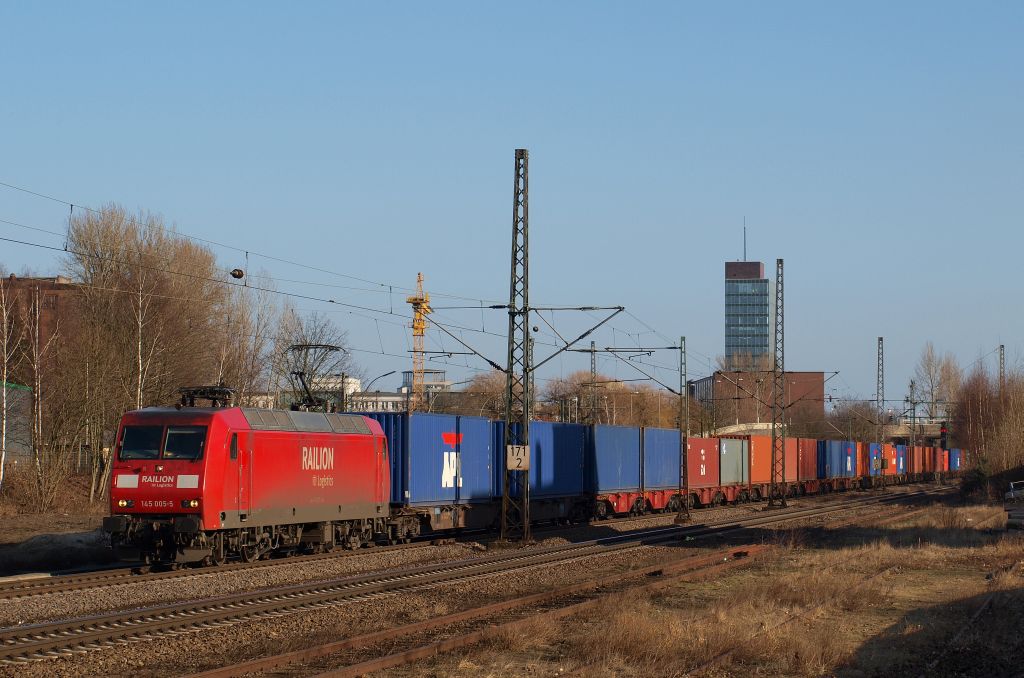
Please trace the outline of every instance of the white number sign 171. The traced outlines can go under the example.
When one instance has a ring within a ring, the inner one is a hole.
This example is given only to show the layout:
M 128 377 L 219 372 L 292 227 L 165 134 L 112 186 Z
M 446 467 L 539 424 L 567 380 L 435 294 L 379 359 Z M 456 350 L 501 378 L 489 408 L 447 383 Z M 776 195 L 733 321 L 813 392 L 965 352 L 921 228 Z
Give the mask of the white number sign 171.
M 530 466 L 530 450 L 528 445 L 507 445 L 506 466 L 507 470 L 529 470 Z

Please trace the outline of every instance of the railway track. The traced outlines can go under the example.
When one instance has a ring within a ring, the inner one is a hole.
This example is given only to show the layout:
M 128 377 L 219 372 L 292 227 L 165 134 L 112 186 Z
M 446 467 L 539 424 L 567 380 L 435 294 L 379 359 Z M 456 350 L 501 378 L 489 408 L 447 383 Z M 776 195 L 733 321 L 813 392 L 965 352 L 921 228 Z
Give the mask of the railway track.
M 90 652 L 105 647 L 187 633 L 197 630 L 236 624 L 252 620 L 270 618 L 377 597 L 403 593 L 510 572 L 574 561 L 595 555 L 615 553 L 681 537 L 695 538 L 769 525 L 917 497 L 935 496 L 935 492 L 921 492 L 865 498 L 822 507 L 764 512 L 761 516 L 703 525 L 661 527 L 562 545 L 514 550 L 483 557 L 286 586 L 183 603 L 157 605 L 129 611 L 96 615 L 57 622 L 0 629 L 0 666 Z
M 185 567 L 173 570 L 154 570 L 137 566 L 109 568 L 83 573 L 17 579 L 10 581 L 0 581 L 0 600 L 14 600 L 35 596 L 76 592 L 117 585 L 153 581 L 162 581 L 187 577 L 212 576 L 221 573 L 255 568 L 278 567 L 291 564 L 304 564 L 395 550 L 411 550 L 427 548 L 440 544 L 455 543 L 456 539 L 448 538 L 428 537 L 408 544 L 402 544 L 355 550 L 267 559 L 252 563 L 234 562 L 215 567 L 199 568 Z M 665 513 L 652 514 L 637 516 L 628 516 L 592 522 L 592 526 L 606 526 L 626 524 L 632 522 L 639 524 L 665 518 Z M 557 532 L 583 528 L 585 524 L 569 526 L 543 526 L 535 528 L 535 532 Z M 483 531 L 464 532 L 459 537 L 474 536 L 487 533 Z M 705 510 L 719 510 L 718 508 L 692 510 L 696 515 Z
M 33 596 L 80 591 L 108 586 L 141 582 L 216 575 L 220 573 L 257 568 L 276 567 L 300 563 L 310 563 L 371 554 L 384 551 L 427 549 L 442 543 L 454 543 L 454 539 L 438 539 L 348 551 L 342 551 L 262 560 L 251 563 L 235 562 L 215 567 L 197 568 L 188 567 L 164 571 L 142 570 L 138 567 L 113 568 L 78 574 L 15 580 L 0 584 L 0 600 L 13 600 Z

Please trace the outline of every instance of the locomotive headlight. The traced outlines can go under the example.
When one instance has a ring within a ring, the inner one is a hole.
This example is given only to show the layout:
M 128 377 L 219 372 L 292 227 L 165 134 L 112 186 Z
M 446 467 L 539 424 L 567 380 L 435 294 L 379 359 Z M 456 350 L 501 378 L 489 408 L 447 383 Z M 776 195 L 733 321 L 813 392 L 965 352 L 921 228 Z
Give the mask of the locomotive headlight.
M 128 504 L 127 500 L 123 499 L 119 499 L 117 503 L 118 507 L 122 508 L 126 508 Z
M 190 500 L 189 505 L 192 508 L 198 508 L 199 504 L 199 500 L 197 499 L 194 499 Z

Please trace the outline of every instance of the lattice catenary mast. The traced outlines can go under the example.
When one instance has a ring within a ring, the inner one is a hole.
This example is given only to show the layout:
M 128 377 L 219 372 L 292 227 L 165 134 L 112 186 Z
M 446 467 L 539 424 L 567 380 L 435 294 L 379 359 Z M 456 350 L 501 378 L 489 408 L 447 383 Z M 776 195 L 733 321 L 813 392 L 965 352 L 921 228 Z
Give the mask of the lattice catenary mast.
M 878 337 L 877 344 L 877 383 L 876 390 L 878 425 L 878 437 L 879 443 L 884 443 L 884 421 L 885 423 L 884 400 L 884 341 L 883 337 Z
M 779 258 L 777 262 L 775 294 L 775 320 L 774 343 L 772 423 L 772 473 L 769 506 L 775 506 L 776 502 L 783 507 L 787 506 L 786 498 L 787 490 L 785 478 L 785 435 L 784 426 L 785 404 L 784 335 L 784 294 L 783 259 Z
M 531 393 L 530 388 L 530 361 L 528 227 L 528 150 L 516 148 L 515 157 L 512 251 L 511 256 L 507 368 L 505 403 L 505 468 L 503 489 L 501 535 L 502 539 L 520 539 L 527 541 L 530 537 L 529 496 L 529 429 Z

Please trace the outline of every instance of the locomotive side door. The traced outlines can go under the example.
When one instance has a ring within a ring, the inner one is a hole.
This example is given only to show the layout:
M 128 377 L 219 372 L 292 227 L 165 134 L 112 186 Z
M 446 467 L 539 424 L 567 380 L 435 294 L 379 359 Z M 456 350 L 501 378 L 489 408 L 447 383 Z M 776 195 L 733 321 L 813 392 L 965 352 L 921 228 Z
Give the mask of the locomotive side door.
M 238 491 L 238 505 L 239 517 L 241 521 L 247 521 L 250 509 L 251 493 L 251 445 L 245 444 L 247 436 L 239 440 L 236 433 L 232 435 L 232 455 L 237 445 Z
M 375 458 L 375 464 L 376 468 L 375 473 L 375 483 L 374 502 L 378 504 L 387 503 L 389 491 L 383 486 L 384 476 L 383 470 L 384 465 L 387 461 L 385 450 L 384 438 L 374 438 Z

